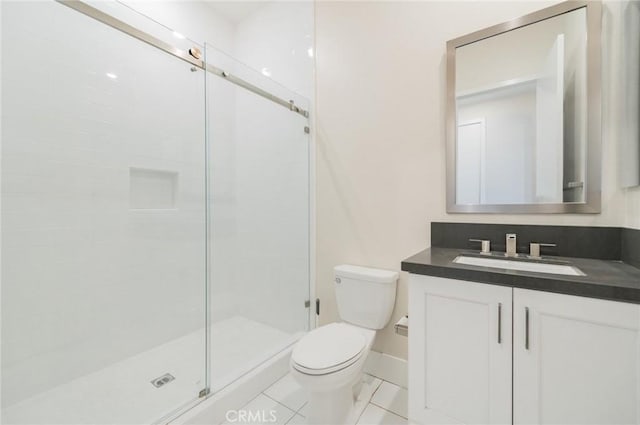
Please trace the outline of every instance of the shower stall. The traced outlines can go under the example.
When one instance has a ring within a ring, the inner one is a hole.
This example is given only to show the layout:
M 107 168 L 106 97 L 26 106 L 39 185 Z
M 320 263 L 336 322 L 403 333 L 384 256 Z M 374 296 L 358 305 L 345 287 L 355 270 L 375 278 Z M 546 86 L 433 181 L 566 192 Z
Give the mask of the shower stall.
M 38 1 L 2 3 L 1 208 L 1 424 L 127 424 L 167 422 L 187 408 L 227 387 L 291 345 L 310 327 L 309 180 L 309 101 L 204 42 L 196 43 L 119 3 Z

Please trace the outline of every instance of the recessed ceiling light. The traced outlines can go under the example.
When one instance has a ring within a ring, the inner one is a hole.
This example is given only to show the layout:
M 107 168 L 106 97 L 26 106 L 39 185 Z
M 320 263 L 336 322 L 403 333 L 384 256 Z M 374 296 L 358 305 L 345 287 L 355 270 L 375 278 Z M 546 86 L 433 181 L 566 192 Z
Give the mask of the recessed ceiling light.
M 262 68 L 261 73 L 266 76 L 269 77 L 271 76 L 271 72 L 268 68 L 264 67 L 266 68 Z
M 109 72 L 105 74 L 107 75 L 106 76 L 112 79 L 116 79 L 119 77 L 116 74 Z
M 180 33 L 176 31 L 174 31 L 173 34 L 173 36 L 179 39 L 185 39 L 185 36 Z

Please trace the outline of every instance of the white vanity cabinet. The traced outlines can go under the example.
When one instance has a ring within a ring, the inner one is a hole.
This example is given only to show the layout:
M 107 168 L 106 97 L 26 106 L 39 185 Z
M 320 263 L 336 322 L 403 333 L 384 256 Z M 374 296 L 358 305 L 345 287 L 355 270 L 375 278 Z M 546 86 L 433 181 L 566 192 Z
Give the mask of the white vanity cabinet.
M 421 424 L 468 424 L 511 423 L 512 358 L 512 291 L 510 287 L 480 284 L 411 274 L 409 284 L 409 420 Z
M 640 424 L 640 305 L 521 289 L 412 274 L 409 283 L 409 422 L 421 424 L 465 423 L 502 424 Z
M 514 389 L 514 424 L 640 424 L 640 305 L 514 288 Z

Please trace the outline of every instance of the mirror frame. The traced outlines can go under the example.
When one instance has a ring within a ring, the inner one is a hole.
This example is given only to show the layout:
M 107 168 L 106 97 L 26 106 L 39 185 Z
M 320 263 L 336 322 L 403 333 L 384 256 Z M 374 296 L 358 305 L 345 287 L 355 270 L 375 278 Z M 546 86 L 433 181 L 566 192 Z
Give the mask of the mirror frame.
M 602 6 L 600 1 L 581 0 L 579 1 L 568 1 L 548 7 L 516 19 L 486 28 L 452 40 L 447 42 L 447 65 L 446 74 L 447 78 L 446 135 L 446 175 L 447 213 L 554 213 L 558 214 L 577 213 L 601 213 L 601 125 L 601 32 Z M 456 48 L 507 32 L 582 8 L 586 8 L 587 52 L 587 122 L 585 196 L 584 202 L 526 204 L 456 204 L 456 119 L 457 115 L 455 90 L 456 64 Z

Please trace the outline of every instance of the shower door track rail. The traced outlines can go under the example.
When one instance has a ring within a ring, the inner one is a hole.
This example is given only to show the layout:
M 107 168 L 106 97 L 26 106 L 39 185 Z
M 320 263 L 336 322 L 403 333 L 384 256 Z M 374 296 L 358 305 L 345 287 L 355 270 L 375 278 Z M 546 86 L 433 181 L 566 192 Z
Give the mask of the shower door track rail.
M 288 101 L 281 98 L 246 81 L 200 59 L 193 57 L 187 52 L 159 39 L 128 24 L 79 0 L 56 0 L 57 2 L 135 38 L 159 49 L 196 67 L 211 73 L 234 84 L 282 106 L 290 110 L 307 118 L 309 117 L 308 111 L 296 106 L 293 100 Z

